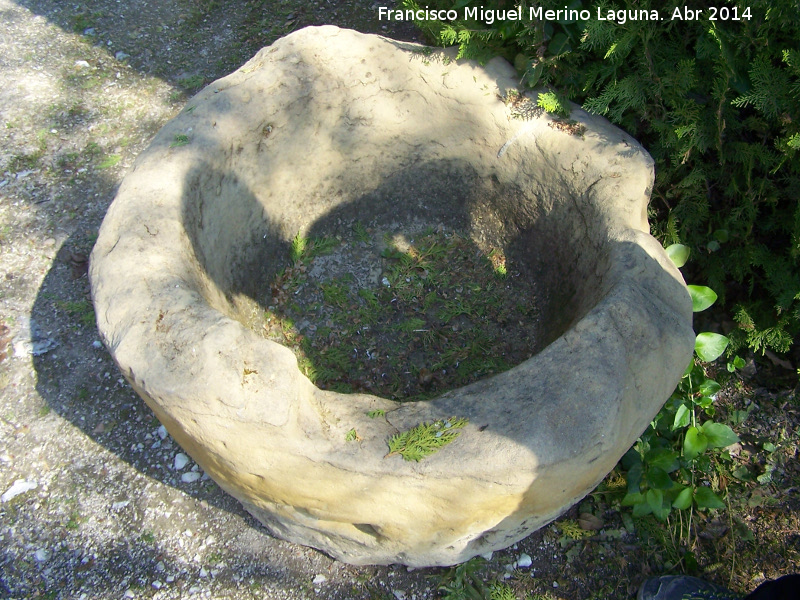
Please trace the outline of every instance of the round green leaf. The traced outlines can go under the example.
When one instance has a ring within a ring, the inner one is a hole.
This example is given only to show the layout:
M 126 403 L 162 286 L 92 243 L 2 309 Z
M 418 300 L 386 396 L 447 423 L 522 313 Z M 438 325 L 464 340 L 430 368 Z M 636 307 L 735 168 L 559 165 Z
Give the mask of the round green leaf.
M 630 493 L 634 493 L 639 491 L 641 482 L 643 477 L 643 467 L 641 462 L 633 465 L 626 473 L 628 488 L 627 488 Z
M 736 356 L 732 361 L 727 363 L 727 370 L 732 373 L 737 369 L 742 369 L 746 364 L 743 358 Z
M 647 504 L 650 508 L 653 513 L 657 516 L 661 513 L 663 504 L 663 492 L 658 489 L 651 489 L 646 492 L 645 497 Z
M 708 442 L 706 436 L 695 427 L 692 426 L 687 429 L 683 446 L 685 458 L 691 460 L 704 452 L 708 446 Z
M 699 487 L 695 490 L 694 499 L 697 507 L 701 509 L 706 508 L 715 508 L 713 509 L 725 508 L 725 504 L 709 487 Z
M 710 362 L 717 359 L 725 350 L 729 342 L 728 338 L 720 334 L 704 332 L 697 335 L 695 346 L 695 351 L 702 362 Z
M 698 391 L 702 394 L 706 396 L 712 396 L 718 392 L 721 388 L 720 384 L 714 380 L 710 379 L 706 379 L 698 386 Z
M 666 448 L 655 448 L 646 453 L 644 460 L 651 468 L 656 468 L 661 470 L 665 473 L 669 473 L 677 470 L 680 466 L 678 459 L 678 453 L 672 449 Z M 664 487 L 658 486 L 664 489 L 672 486 L 670 484 Z
M 572 49 L 569 43 L 569 39 L 566 34 L 560 32 L 553 36 L 547 48 L 548 54 L 552 56 L 557 56 Z
M 708 442 L 708 446 L 714 448 L 724 448 L 739 441 L 739 438 L 730 427 L 724 424 L 709 421 L 703 424 L 700 429 L 705 436 Z
M 666 521 L 672 509 L 671 502 L 665 499 L 663 492 L 660 490 L 649 490 L 646 495 L 649 507 L 657 518 L 662 521 Z
M 711 288 L 704 286 L 688 285 L 687 287 L 692 299 L 693 312 L 701 312 L 714 304 L 718 296 Z
M 623 499 L 621 503 L 622 506 L 634 506 L 646 503 L 643 493 L 635 492 L 637 493 L 628 493 Z
M 526 72 L 528 73 L 526 82 L 529 87 L 535 87 L 542 75 L 544 68 L 544 63 L 540 61 L 532 70 L 530 69 Z
M 632 512 L 633 516 L 639 518 L 651 514 L 652 510 L 649 504 L 645 501 L 646 502 L 638 503 L 633 505 Z
M 690 252 L 689 248 L 681 244 L 673 244 L 668 247 L 665 250 L 668 256 L 678 268 L 682 267 L 688 260 Z
M 680 510 L 685 510 L 690 508 L 693 499 L 692 496 L 692 488 L 686 487 L 678 494 L 677 498 L 673 501 L 672 506 Z
M 677 409 L 672 427 L 673 431 L 689 425 L 691 418 L 691 411 L 683 404 Z
M 665 470 L 658 467 L 652 467 L 648 469 L 646 480 L 649 486 L 653 489 L 663 490 L 670 489 L 673 485 L 673 481 Z
M 694 399 L 695 404 L 705 409 L 709 408 L 713 403 L 714 401 L 713 397 L 707 396 L 702 396 Z
M 746 466 L 743 465 L 738 467 L 732 471 L 732 475 L 737 479 L 743 481 L 751 481 L 754 479 L 753 475 L 750 471 Z

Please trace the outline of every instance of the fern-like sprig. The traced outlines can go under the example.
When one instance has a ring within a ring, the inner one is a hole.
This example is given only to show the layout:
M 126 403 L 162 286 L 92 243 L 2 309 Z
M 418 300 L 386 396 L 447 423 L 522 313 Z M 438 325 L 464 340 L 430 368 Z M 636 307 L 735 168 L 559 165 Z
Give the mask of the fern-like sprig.
M 467 418 L 451 417 L 447 419 L 434 421 L 433 423 L 422 423 L 406 431 L 396 434 L 388 441 L 389 451 L 384 458 L 396 455 L 402 456 L 404 460 L 418 462 L 424 458 L 439 451 L 443 447 L 456 439 L 460 434 L 463 427 L 469 422 Z

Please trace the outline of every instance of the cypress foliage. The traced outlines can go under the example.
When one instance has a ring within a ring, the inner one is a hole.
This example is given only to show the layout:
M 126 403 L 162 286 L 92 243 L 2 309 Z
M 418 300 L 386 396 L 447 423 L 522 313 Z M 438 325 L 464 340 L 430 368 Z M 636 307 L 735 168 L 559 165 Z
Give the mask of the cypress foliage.
M 746 346 L 756 351 L 788 351 L 800 332 L 800 73 L 800 4 L 797 0 L 697 1 L 604 0 L 600 2 L 543 0 L 535 5 L 548 9 L 589 9 L 590 20 L 528 21 L 528 0 L 434 0 L 424 3 L 431 8 L 456 8 L 461 17 L 465 7 L 507 9 L 522 5 L 523 20 L 499 21 L 490 24 L 460 19 L 454 22 L 421 21 L 417 24 L 441 45 L 459 45 L 459 56 L 484 60 L 497 54 L 508 58 L 519 71 L 521 87 L 546 87 L 621 126 L 643 143 L 656 161 L 656 181 L 650 208 L 654 232 L 665 244 L 680 242 L 692 248 L 693 281 L 704 281 L 719 293 L 721 300 L 738 325 L 730 335 L 732 352 Z M 658 9 L 663 21 L 597 19 L 598 6 L 604 16 L 608 10 Z M 698 20 L 671 19 L 673 11 L 685 8 L 704 9 Z M 416 0 L 402 0 L 407 8 L 417 8 Z M 710 20 L 712 5 L 719 7 L 716 20 Z

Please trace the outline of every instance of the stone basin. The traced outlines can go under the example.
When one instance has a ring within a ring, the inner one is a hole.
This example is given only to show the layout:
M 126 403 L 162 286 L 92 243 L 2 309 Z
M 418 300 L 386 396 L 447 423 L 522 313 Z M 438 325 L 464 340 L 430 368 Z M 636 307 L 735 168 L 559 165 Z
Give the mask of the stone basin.
M 211 477 L 276 536 L 313 547 L 351 564 L 449 565 L 510 545 L 559 516 L 598 484 L 642 432 L 676 385 L 692 354 L 691 302 L 681 277 L 650 232 L 645 212 L 653 180 L 653 161 L 638 143 L 603 119 L 574 108 L 568 124 L 535 111 L 535 95 L 508 101 L 517 86 L 515 70 L 498 58 L 485 65 L 453 59 L 455 54 L 327 26 L 300 30 L 267 47 L 236 72 L 208 86 L 156 135 L 124 180 L 104 222 L 92 254 L 90 275 L 100 334 L 123 374 L 175 439 Z M 268 281 L 289 262 L 289 245 L 296 234 L 334 234 L 356 221 L 400 232 L 428 225 L 462 232 L 482 247 L 500 247 L 540 289 L 541 351 L 510 370 L 424 402 L 400 403 L 365 394 L 341 394 L 316 388 L 299 370 L 292 350 L 262 337 L 253 325 L 266 302 Z M 469 419 L 459 438 L 419 463 L 388 455 L 387 441 L 398 432 L 453 416 Z M 360 440 L 346 440 L 354 428 Z

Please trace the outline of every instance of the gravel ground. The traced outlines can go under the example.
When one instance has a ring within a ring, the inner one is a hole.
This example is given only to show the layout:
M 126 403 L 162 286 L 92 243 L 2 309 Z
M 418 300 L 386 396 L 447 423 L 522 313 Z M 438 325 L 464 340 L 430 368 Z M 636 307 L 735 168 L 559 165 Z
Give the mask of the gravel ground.
M 442 569 L 408 570 L 402 566 L 354 568 L 337 562 L 318 552 L 274 539 L 185 456 L 119 374 L 97 336 L 86 274 L 87 259 L 103 217 L 125 172 L 158 129 L 184 106 L 193 91 L 236 68 L 263 46 L 300 26 L 329 23 L 414 41 L 414 29 L 380 24 L 373 0 L 318 1 L 278 0 L 97 0 L 76 4 L 54 0 L 0 0 L 0 321 L 0 598 L 226 598 L 424 599 L 437 597 L 437 587 L 455 572 Z M 485 563 L 483 580 L 507 577 L 519 596 L 534 591 L 538 598 L 629 598 L 649 571 L 667 560 L 623 526 L 618 508 L 596 499 L 579 510 L 591 510 L 604 529 L 579 542 L 565 535 L 563 526 L 551 525 Z M 739 588 L 798 565 L 785 562 L 798 555 L 797 517 L 798 505 L 794 488 L 785 484 L 775 514 L 766 501 L 752 504 L 756 522 L 782 518 L 783 531 L 752 527 L 759 542 L 778 549 L 763 553 L 763 561 L 733 581 Z M 759 401 L 762 413 L 783 427 L 783 438 L 796 445 L 799 418 L 794 395 L 771 394 Z M 698 527 L 714 522 L 698 517 Z M 782 551 L 794 543 L 794 555 Z

